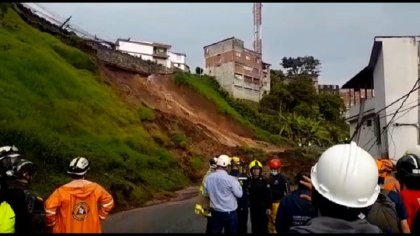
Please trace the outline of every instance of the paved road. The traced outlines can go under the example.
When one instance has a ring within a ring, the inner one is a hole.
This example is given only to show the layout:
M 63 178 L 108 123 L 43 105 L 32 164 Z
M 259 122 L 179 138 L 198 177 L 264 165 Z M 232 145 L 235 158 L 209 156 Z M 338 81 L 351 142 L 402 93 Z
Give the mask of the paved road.
M 193 208 L 196 201 L 196 196 L 188 199 L 177 201 L 177 200 L 142 208 L 139 208 L 111 215 L 104 223 L 103 228 L 104 233 L 205 233 L 206 219 L 195 214 Z M 250 232 L 250 224 L 248 221 L 248 232 Z
M 195 197 L 190 199 L 182 201 L 169 202 L 161 204 L 132 210 L 124 212 L 120 212 L 110 216 L 104 223 L 104 232 L 107 233 L 201 233 L 205 232 L 206 221 L 204 217 L 197 216 L 193 211 L 193 207 L 195 202 Z

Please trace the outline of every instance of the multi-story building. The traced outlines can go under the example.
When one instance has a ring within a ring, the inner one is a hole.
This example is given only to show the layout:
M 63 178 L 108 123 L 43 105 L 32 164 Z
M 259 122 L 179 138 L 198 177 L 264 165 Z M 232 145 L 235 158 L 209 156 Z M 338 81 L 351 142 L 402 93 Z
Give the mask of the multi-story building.
M 263 95 L 268 94 L 270 90 L 270 64 L 266 63 L 262 61 L 261 54 L 249 49 L 245 49 L 243 41 L 234 37 L 231 37 L 204 47 L 205 67 L 204 73 L 215 77 L 221 86 L 235 98 L 245 99 L 259 102 Z
M 185 71 L 190 70 L 186 64 L 186 54 L 180 53 L 170 52 L 171 45 L 153 42 L 137 41 L 132 40 L 128 39 L 117 39 L 116 44 L 116 50 L 127 53 L 133 56 L 139 57 L 144 60 L 149 60 L 170 68 L 176 67 L 180 69 Z
M 188 65 L 186 65 L 186 54 L 182 53 L 177 53 L 169 51 L 168 53 L 169 57 L 169 60 L 171 64 L 171 67 L 175 67 L 180 69 L 184 71 L 188 71 L 190 70 Z
M 355 134 L 353 140 L 375 157 L 380 157 L 388 156 L 394 163 L 408 151 L 417 150 L 417 155 L 420 148 L 420 116 L 419 103 L 420 99 L 418 87 L 419 75 L 419 48 L 420 36 L 382 36 L 375 37 L 368 65 L 356 75 L 343 85 L 342 89 L 351 89 L 355 92 L 362 91 L 354 95 L 359 97 L 360 103 L 351 106 L 346 115 L 346 119 L 350 126 L 350 135 Z M 368 97 L 369 91 L 373 91 L 372 96 Z M 361 99 L 364 93 L 365 98 Z

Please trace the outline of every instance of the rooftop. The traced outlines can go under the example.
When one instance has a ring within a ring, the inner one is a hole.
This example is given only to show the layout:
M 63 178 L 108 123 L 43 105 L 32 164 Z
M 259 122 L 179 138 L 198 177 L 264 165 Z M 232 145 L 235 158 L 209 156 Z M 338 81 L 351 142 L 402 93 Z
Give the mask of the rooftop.
M 222 42 L 234 39 L 237 39 L 233 36 L 228 38 L 227 38 L 216 42 L 203 47 L 204 48 L 214 45 L 215 45 Z
M 154 42 L 140 41 L 131 40 L 130 38 L 128 39 L 119 39 L 121 38 L 117 39 L 116 44 L 120 43 L 119 42 L 119 41 L 135 43 L 145 45 L 149 45 L 158 47 L 171 48 L 171 45 Z

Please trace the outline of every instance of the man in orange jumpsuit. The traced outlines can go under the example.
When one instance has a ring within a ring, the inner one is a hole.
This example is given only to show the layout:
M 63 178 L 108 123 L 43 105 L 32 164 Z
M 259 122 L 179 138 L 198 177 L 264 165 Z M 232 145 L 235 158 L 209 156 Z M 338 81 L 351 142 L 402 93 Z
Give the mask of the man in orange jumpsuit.
M 85 175 L 89 169 L 89 161 L 83 157 L 75 157 L 70 163 L 67 173 L 71 176 L 73 180 L 55 190 L 49 197 L 45 203 L 47 225 L 52 228 L 52 233 L 101 233 L 101 224 L 100 220 L 104 220 L 108 215 L 114 204 L 113 198 L 103 187 L 98 184 L 85 179 Z

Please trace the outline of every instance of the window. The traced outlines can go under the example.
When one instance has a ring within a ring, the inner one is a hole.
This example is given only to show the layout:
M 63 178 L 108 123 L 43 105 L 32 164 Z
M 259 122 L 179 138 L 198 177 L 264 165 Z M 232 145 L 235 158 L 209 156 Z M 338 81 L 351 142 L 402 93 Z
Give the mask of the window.
M 260 63 L 260 59 L 257 58 L 256 61 L 256 63 Z
M 372 119 L 368 119 L 367 122 L 366 126 L 367 124 L 367 127 L 371 127 L 372 125 Z
M 239 57 L 241 57 L 241 53 L 240 52 L 236 52 L 236 56 Z
M 241 80 L 243 78 L 241 74 L 235 73 L 234 76 L 236 79 L 240 79 Z
M 252 71 L 252 68 L 247 66 L 243 66 L 244 70 Z
M 251 59 L 250 56 L 246 55 L 246 60 L 250 60 Z

